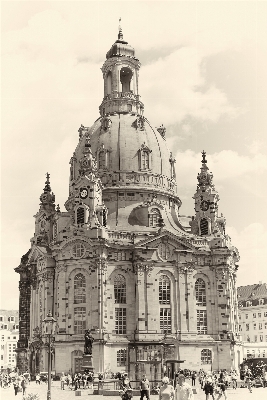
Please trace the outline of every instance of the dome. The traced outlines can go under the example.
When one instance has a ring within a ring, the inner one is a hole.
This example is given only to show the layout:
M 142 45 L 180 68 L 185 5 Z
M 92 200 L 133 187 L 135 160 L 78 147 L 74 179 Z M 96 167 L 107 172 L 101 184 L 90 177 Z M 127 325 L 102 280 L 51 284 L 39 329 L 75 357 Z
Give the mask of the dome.
M 91 146 L 92 155 L 96 160 L 99 175 L 103 183 L 104 187 L 133 185 L 144 186 L 148 188 L 156 188 L 160 191 L 164 191 L 176 193 L 176 184 L 173 178 L 172 167 L 170 156 L 170 152 L 167 147 L 164 135 L 157 130 L 152 128 L 148 120 L 142 116 L 129 113 L 116 114 L 114 115 L 107 115 L 97 120 L 92 127 L 82 135 L 76 150 L 75 156 L 79 164 L 83 158 L 88 139 Z

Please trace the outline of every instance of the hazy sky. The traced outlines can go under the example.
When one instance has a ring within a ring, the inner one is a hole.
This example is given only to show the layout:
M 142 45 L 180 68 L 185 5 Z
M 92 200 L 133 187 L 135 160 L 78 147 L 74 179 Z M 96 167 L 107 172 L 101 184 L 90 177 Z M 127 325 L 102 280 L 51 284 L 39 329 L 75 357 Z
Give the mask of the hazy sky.
M 119 1 L 2 1 L 2 64 L 1 68 L 2 76 L 2 236 L 2 308 L 18 309 L 18 276 L 13 270 L 20 262 L 20 257 L 28 251 L 34 231 L 34 214 L 39 210 L 39 197 L 43 190 L 46 172 L 51 173 L 51 185 L 62 211 L 68 195 L 69 161 L 78 141 L 78 129 L 80 125 L 90 126 L 99 116 L 98 108 L 103 98 L 103 80 L 100 68 L 104 61 L 106 53 L 117 38 L 119 17 L 121 17 L 124 37 L 134 48 L 141 63 L 139 91 L 145 106 L 145 115 L 154 126 L 165 124 L 170 148 L 175 155 L 179 195 L 182 201 L 181 215 L 194 215 L 193 200 L 197 182 L 196 176 L 201 165 L 201 150 L 206 150 L 209 169 L 213 172 L 215 186 L 220 196 L 219 211 L 227 218 L 227 232 L 239 250 L 241 257 L 237 282 L 239 286 L 267 280 L 266 264 L 267 256 L 267 178 L 267 98 L 267 1 Z

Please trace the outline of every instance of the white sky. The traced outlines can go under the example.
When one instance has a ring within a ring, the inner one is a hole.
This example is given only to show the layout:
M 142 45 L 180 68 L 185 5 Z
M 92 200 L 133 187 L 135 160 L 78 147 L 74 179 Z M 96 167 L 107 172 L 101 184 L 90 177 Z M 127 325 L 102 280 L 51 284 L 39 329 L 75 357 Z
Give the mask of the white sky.
M 237 280 L 239 286 L 267 280 L 266 266 L 267 254 L 267 195 L 266 186 L 267 164 L 267 115 L 266 111 L 267 75 L 267 2 L 263 1 L 119 1 L 2 1 L 2 67 L 2 119 L 2 301 L 1 308 L 18 309 L 18 275 L 13 271 L 29 248 L 34 229 L 34 215 L 39 208 L 39 197 L 44 186 L 46 172 L 51 173 L 51 185 L 62 211 L 68 194 L 69 160 L 77 144 L 79 124 L 90 126 L 99 117 L 98 108 L 103 96 L 103 82 L 100 68 L 105 60 L 105 54 L 117 38 L 119 17 L 121 17 L 124 37 L 135 49 L 142 66 L 140 73 L 140 93 L 145 106 L 145 115 L 154 126 L 165 124 L 170 148 L 176 156 L 179 194 L 183 203 L 180 214 L 194 215 L 192 195 L 196 189 L 196 177 L 200 167 L 202 149 L 207 152 L 208 165 L 214 176 L 214 183 L 220 195 L 219 211 L 227 218 L 227 232 L 239 249 L 241 257 Z

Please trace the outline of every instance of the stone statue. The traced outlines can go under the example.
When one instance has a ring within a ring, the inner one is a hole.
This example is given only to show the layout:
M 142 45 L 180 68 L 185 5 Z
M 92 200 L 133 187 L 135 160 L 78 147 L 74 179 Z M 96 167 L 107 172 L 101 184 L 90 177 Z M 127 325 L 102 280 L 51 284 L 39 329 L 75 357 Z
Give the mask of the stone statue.
M 84 337 L 85 341 L 84 348 L 84 354 L 92 354 L 92 346 L 94 339 L 95 338 L 91 335 L 90 330 L 86 330 L 85 333 Z

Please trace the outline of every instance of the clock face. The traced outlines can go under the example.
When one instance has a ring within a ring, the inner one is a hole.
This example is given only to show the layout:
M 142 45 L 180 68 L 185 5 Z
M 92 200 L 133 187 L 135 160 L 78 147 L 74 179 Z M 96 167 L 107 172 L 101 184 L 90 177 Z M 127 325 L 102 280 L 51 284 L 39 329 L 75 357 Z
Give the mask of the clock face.
M 209 207 L 209 202 L 204 200 L 204 201 L 201 202 L 200 207 L 202 211 L 207 211 Z
M 88 189 L 84 188 L 80 188 L 80 197 L 83 199 L 87 198 L 88 194 Z

